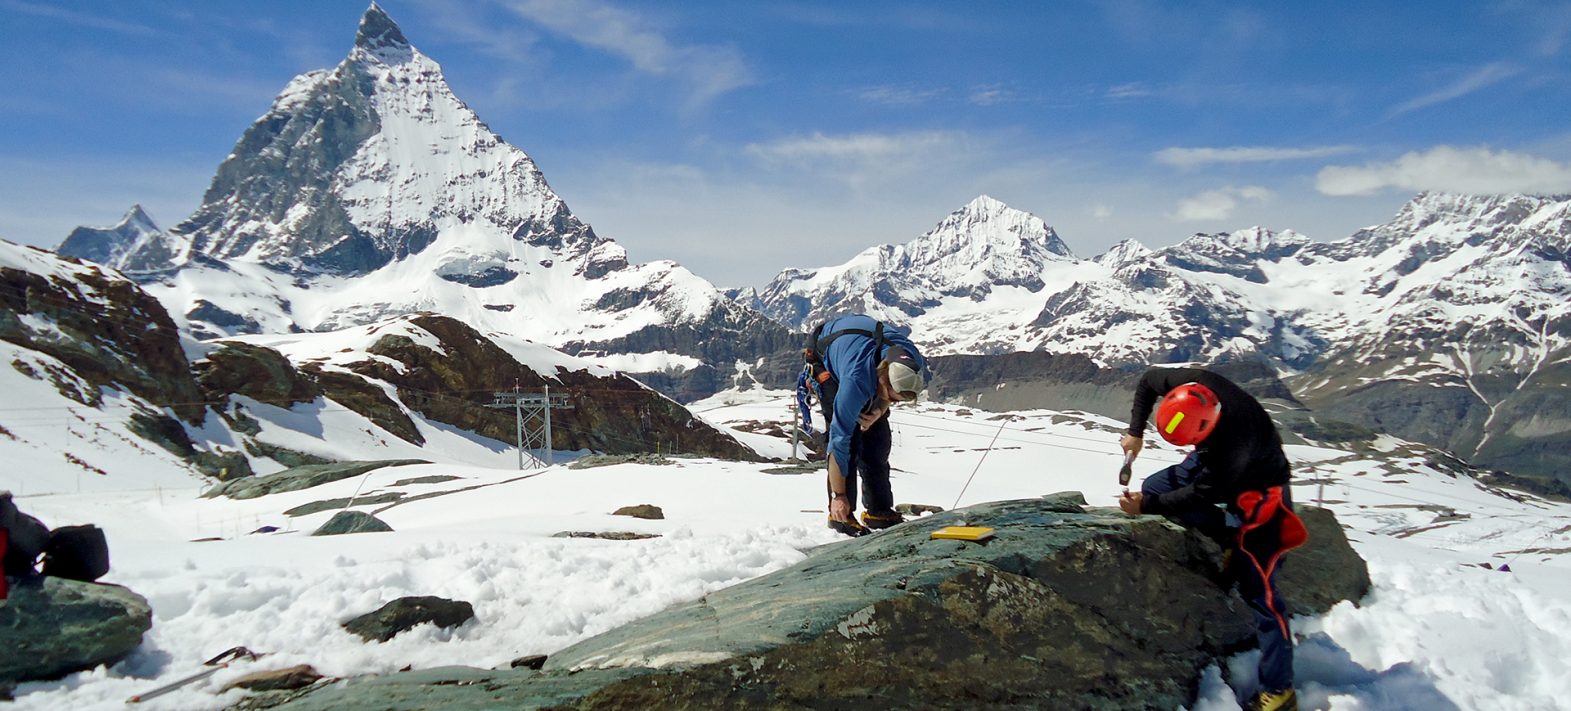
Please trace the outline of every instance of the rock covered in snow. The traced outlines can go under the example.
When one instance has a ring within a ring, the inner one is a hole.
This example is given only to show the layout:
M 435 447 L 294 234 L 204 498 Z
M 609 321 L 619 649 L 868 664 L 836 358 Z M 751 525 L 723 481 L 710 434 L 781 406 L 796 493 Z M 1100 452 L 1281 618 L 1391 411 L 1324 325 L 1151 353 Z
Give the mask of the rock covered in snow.
M 386 642 L 398 634 L 421 624 L 430 623 L 439 628 L 458 627 L 476 618 L 471 604 L 463 601 L 455 601 L 433 596 L 415 596 L 400 598 L 389 602 L 377 610 L 342 623 L 344 629 L 369 641 Z

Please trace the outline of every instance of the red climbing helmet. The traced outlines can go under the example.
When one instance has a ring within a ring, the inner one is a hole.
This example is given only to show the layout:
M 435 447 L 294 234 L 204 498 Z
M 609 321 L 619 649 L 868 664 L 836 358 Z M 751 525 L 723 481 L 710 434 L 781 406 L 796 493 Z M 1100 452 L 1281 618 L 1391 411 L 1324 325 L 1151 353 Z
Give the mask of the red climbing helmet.
M 1156 411 L 1156 422 L 1159 433 L 1169 443 L 1179 446 L 1191 446 L 1202 442 L 1213 430 L 1221 413 L 1221 405 L 1215 393 L 1209 388 L 1199 383 L 1191 382 L 1172 389 L 1163 399 Z

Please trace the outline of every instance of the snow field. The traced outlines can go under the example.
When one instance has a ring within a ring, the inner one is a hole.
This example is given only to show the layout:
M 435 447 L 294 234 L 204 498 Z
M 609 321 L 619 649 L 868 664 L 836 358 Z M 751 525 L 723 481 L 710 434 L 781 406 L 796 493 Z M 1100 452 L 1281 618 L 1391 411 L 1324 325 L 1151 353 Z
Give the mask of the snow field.
M 118 666 L 19 687 L 16 709 L 121 709 L 126 698 L 199 670 L 200 661 L 237 644 L 271 654 L 146 704 L 151 709 L 217 709 L 241 698 L 215 691 L 238 674 L 307 662 L 331 677 L 458 664 L 494 668 L 522 655 L 551 652 L 669 606 L 800 561 L 815 546 L 842 540 L 823 527 L 823 475 L 768 473 L 775 465 L 674 458 L 671 464 L 523 470 L 452 461 L 384 469 L 306 490 L 241 501 L 197 498 L 196 486 L 23 497 L 22 507 L 54 526 L 92 521 L 108 531 L 114 567 L 107 579 L 142 593 L 154 605 L 155 623 L 139 651 Z M 1324 477 L 1326 499 L 1371 567 L 1375 589 L 1361 608 L 1344 603 L 1322 617 L 1296 619 L 1298 683 L 1305 709 L 1552 709 L 1571 692 L 1571 680 L 1557 669 L 1571 647 L 1571 572 L 1556 549 L 1565 547 L 1565 505 L 1507 500 L 1473 483 L 1402 462 L 1398 473 L 1334 450 L 1292 446 L 1298 502 L 1312 502 Z M 1045 410 L 998 415 L 932 403 L 895 409 L 895 500 L 945 506 L 1079 489 L 1093 505 L 1112 505 L 1117 495 L 1117 422 Z M 364 643 L 337 625 L 407 595 L 436 595 L 473 603 L 478 621 L 447 632 L 423 626 L 382 643 Z M 304 503 L 393 492 L 442 495 L 393 505 L 377 513 L 395 532 L 316 538 L 305 536 L 334 512 L 288 518 L 281 513 Z M 785 421 L 787 393 L 727 393 L 692 406 L 711 422 Z M 1241 692 L 1253 685 L 1254 652 L 1227 660 L 1204 675 L 1195 711 L 1239 708 L 1221 670 Z M 564 530 L 659 532 L 660 538 L 633 542 L 551 538 Z M 1152 445 L 1135 465 L 1140 476 L 1179 459 L 1179 452 Z M 663 507 L 664 521 L 609 516 L 618 507 L 643 502 Z M 263 524 L 282 526 L 281 533 L 249 535 Z M 1434 523 L 1446 509 L 1472 516 Z M 458 478 L 424 483 L 409 481 L 434 475 Z M 1511 573 L 1479 567 L 1510 562 Z

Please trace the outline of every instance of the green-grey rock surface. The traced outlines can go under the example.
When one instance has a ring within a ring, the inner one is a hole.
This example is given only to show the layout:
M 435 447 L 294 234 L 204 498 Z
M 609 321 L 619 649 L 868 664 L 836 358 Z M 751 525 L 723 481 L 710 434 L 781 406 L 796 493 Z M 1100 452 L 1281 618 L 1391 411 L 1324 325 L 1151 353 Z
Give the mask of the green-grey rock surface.
M 269 475 L 231 480 L 210 489 L 201 496 L 207 498 L 228 497 L 234 499 L 250 499 L 272 494 L 306 489 L 327 483 L 357 476 L 378 468 L 427 463 L 423 460 L 412 460 L 404 459 L 361 462 L 348 462 L 299 466 Z
M 359 511 L 345 510 L 338 513 L 309 535 L 316 536 L 338 535 L 369 532 L 388 532 L 393 530 L 389 525 L 372 515 Z
M 141 644 L 143 634 L 152 627 L 152 614 L 146 599 L 122 586 L 82 582 L 53 577 L 42 577 L 21 582 L 12 587 L 9 598 L 0 603 L 0 685 L 22 681 L 52 679 L 74 672 L 114 663 L 128 655 Z
M 928 516 L 871 536 L 822 547 L 800 564 L 708 595 L 550 654 L 542 671 L 441 669 L 347 682 L 316 689 L 286 705 L 288 709 L 791 708 L 976 708 L 981 706 L 1082 709 L 1172 708 L 1193 702 L 1200 673 L 1209 663 L 1253 645 L 1252 621 L 1240 598 L 1217 584 L 1220 550 L 1209 540 L 1158 517 L 1130 517 L 1112 509 L 1084 509 L 1069 496 L 999 502 Z M 933 530 L 961 522 L 994 527 L 998 535 L 985 544 L 930 539 Z M 1305 612 L 1322 613 L 1334 601 L 1364 594 L 1366 577 L 1329 598 L 1310 600 Z M 1348 546 L 1341 536 L 1314 539 L 1311 546 Z

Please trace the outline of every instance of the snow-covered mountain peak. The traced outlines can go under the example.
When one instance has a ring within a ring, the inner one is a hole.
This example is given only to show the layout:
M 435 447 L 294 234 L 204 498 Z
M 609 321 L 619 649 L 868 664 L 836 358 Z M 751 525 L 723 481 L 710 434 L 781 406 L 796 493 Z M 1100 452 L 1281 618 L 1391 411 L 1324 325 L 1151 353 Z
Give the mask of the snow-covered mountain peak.
M 135 204 L 127 211 L 118 223 L 109 227 L 77 227 L 61 244 L 56 251 L 61 255 L 80 258 L 105 264 L 113 264 L 126 254 L 144 243 L 163 239 L 164 234 L 140 204 Z
M 907 246 L 912 253 L 945 254 L 965 253 L 968 257 L 983 258 L 999 253 L 1023 253 L 1040 252 L 1070 259 L 1075 257 L 1050 226 L 1034 215 L 1011 207 L 985 193 L 947 216 L 933 229 Z
M 1310 243 L 1308 238 L 1291 230 L 1277 232 L 1258 226 L 1227 233 L 1216 233 L 1210 234 L 1198 233 L 1169 249 L 1177 252 L 1226 253 L 1235 253 L 1246 257 L 1273 259 L 1296 250 Z
M 389 58 L 407 57 L 413 49 L 399 27 L 376 2 L 372 2 L 360 21 L 355 41 L 355 48 Z
M 1152 250 L 1135 239 L 1125 239 L 1092 260 L 1094 262 L 1115 270 L 1125 265 L 1139 261 L 1153 254 Z

